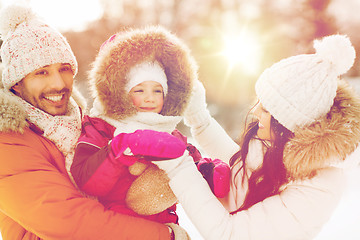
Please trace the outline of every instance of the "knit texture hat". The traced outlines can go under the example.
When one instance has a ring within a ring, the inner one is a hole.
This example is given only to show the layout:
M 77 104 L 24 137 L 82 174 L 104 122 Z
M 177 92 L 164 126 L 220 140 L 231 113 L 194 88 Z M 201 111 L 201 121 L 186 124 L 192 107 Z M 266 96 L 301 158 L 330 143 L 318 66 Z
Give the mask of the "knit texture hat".
M 165 74 L 164 70 L 157 61 L 153 61 L 155 62 L 145 62 L 138 64 L 131 68 L 129 72 L 126 77 L 128 81 L 125 87 L 125 89 L 128 93 L 134 87 L 139 84 L 146 81 L 154 81 L 159 83 L 162 87 L 164 92 L 164 96 L 166 96 L 168 89 L 167 82 L 167 78 Z
M 60 63 L 69 63 L 75 76 L 77 72 L 77 62 L 73 53 L 66 39 L 57 31 L 44 23 L 27 7 L 16 5 L 11 5 L 0 10 L 0 32 L 2 36 L 1 56 L 3 64 L 2 81 L 5 88 L 9 89 L 18 82 L 22 80 L 25 76 L 35 70 L 51 64 Z
M 298 127 L 303 127 L 312 123 L 322 116 L 329 112 L 330 108 L 333 104 L 336 93 L 338 80 L 339 76 L 345 73 L 352 67 L 355 57 L 355 51 L 350 41 L 346 36 L 340 35 L 332 35 L 319 40 L 314 41 L 315 54 L 306 54 L 294 56 L 284 59 L 265 70 L 256 83 L 255 90 L 258 97 L 264 108 L 280 123 L 292 132 Z

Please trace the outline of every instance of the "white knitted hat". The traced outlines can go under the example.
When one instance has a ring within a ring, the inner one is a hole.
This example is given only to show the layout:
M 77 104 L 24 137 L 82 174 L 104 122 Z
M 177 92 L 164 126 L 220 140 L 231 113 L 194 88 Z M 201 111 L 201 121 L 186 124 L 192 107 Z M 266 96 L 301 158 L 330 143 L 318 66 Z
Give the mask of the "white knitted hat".
M 352 67 L 355 57 L 355 51 L 350 41 L 346 36 L 340 35 L 332 35 L 319 40 L 314 41 L 315 54 L 304 54 L 291 57 L 284 59 L 265 70 L 256 83 L 255 88 L 257 96 L 264 107 L 280 123 L 288 129 L 294 132 L 297 127 L 302 127 L 311 124 L 320 117 L 329 112 L 336 94 L 338 77 L 346 72 Z
M 73 53 L 67 41 L 59 32 L 40 21 L 30 8 L 17 5 L 11 5 L 2 9 L 0 13 L 0 32 L 2 36 L 1 56 L 3 65 L 2 80 L 4 87 L 9 89 L 24 78 L 28 74 L 39 68 L 56 63 L 69 63 L 75 76 L 77 72 L 77 62 Z
M 128 81 L 125 87 L 125 89 L 128 93 L 135 86 L 145 81 L 154 81 L 159 83 L 163 87 L 164 95 L 165 97 L 168 91 L 167 78 L 163 68 L 160 65 L 157 61 L 153 61 L 155 62 L 143 62 L 132 67 L 126 77 Z

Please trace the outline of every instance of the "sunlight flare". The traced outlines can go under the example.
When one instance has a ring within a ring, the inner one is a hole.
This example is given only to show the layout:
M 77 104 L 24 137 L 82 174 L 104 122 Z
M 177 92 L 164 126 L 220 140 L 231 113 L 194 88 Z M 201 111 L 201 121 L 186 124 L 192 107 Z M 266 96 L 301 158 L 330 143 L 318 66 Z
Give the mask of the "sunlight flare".
M 261 58 L 261 47 L 255 35 L 248 32 L 245 32 L 237 36 L 231 35 L 224 35 L 223 39 L 224 43 L 224 47 L 222 53 L 223 56 L 225 56 L 229 63 L 230 71 L 237 66 L 241 67 L 243 72 L 246 74 L 251 75 L 257 74 L 259 69 Z

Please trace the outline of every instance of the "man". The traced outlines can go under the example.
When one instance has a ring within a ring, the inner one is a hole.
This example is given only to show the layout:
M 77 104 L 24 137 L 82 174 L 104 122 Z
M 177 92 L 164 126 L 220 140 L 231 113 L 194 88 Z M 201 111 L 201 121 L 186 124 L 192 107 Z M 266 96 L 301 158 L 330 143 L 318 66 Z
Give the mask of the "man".
M 85 197 L 77 190 L 67 172 L 72 160 L 74 147 L 81 130 L 81 110 L 72 96 L 73 81 L 77 70 L 77 62 L 65 38 L 58 32 L 40 21 L 28 8 L 17 6 L 9 6 L 0 12 L 0 29 L 2 36 L 1 56 L 3 63 L 2 81 L 3 85 L 0 93 L 0 230 L 3 239 L 166 239 L 170 239 L 170 230 L 165 225 L 108 211 L 96 200 Z

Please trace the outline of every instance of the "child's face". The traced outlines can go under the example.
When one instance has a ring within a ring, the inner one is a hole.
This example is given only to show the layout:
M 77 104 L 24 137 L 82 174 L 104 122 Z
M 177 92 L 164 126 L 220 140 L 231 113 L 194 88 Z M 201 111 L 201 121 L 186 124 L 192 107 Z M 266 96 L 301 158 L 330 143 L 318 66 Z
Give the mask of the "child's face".
M 141 83 L 132 88 L 129 93 L 132 101 L 138 112 L 151 112 L 160 113 L 162 109 L 164 103 L 164 99 L 163 88 L 160 83 L 153 81 L 145 81 Z

